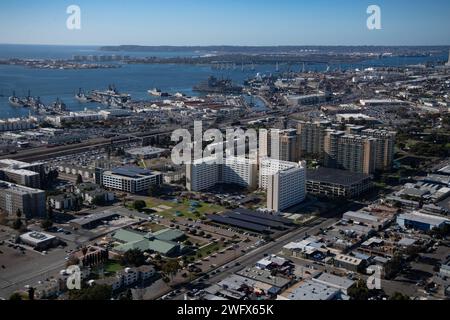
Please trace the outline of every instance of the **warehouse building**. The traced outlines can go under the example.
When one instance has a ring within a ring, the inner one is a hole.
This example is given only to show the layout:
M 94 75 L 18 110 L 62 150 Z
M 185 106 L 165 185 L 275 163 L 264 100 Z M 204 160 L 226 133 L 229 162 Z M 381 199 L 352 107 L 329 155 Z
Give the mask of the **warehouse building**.
M 424 231 L 430 231 L 433 229 L 442 227 L 446 224 L 450 224 L 450 219 L 440 216 L 425 214 L 418 211 L 402 214 L 397 217 L 397 224 L 401 227 L 407 229 L 414 229 Z

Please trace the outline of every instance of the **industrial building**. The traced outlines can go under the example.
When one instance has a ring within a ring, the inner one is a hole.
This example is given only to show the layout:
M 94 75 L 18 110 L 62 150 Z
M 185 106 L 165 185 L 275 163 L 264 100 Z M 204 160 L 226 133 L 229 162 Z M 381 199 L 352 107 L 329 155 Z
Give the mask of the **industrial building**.
M 407 229 L 414 229 L 424 231 L 430 231 L 435 228 L 441 228 L 446 224 L 450 224 L 450 219 L 440 216 L 425 214 L 418 211 L 402 214 L 397 217 L 397 224 L 401 227 Z

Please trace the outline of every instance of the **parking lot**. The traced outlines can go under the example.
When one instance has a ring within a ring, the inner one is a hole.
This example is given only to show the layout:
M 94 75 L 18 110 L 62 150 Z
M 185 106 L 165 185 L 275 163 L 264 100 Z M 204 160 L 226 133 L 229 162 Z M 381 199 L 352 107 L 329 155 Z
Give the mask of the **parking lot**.
M 53 276 L 65 267 L 65 258 L 69 250 L 75 249 L 75 245 L 70 243 L 65 247 L 60 247 L 48 250 L 46 254 L 35 251 L 30 248 L 26 249 L 22 246 L 13 245 L 4 240 L 0 241 L 4 241 L 0 246 L 0 297 L 7 298 L 16 290 L 29 284 L 32 285 L 45 278 Z M 3 239 L 7 236 L 6 232 L 1 232 L 1 238 Z

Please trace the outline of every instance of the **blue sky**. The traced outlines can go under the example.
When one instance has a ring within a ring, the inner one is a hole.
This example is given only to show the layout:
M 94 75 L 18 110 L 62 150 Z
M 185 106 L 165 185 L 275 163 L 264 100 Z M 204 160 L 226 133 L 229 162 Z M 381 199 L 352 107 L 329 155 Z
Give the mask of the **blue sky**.
M 450 45 L 450 1 L 446 0 L 290 0 L 83 0 L 0 0 L 0 43 L 86 45 L 108 45 L 129 44 L 152 45 L 351 45 Z M 369 31 L 366 26 L 367 15 L 366 10 L 370 4 L 380 5 L 382 12 L 382 30 Z M 67 30 L 66 25 L 66 8 L 73 3 L 81 7 L 82 30 Z

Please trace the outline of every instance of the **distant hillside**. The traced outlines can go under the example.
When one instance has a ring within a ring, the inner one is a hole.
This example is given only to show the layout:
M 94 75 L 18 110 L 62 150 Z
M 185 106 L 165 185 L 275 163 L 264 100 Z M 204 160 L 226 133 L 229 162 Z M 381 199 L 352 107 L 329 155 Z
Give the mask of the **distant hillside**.
M 99 49 L 102 51 L 107 51 L 118 52 L 122 51 L 133 52 L 177 52 L 190 51 L 211 52 L 223 54 L 306 54 L 317 53 L 321 54 L 328 53 L 359 53 L 363 52 L 380 53 L 388 52 L 401 55 L 433 54 L 448 52 L 449 46 L 410 46 L 406 47 L 378 46 L 224 46 L 151 46 L 129 45 L 120 45 L 118 46 L 104 46 Z

